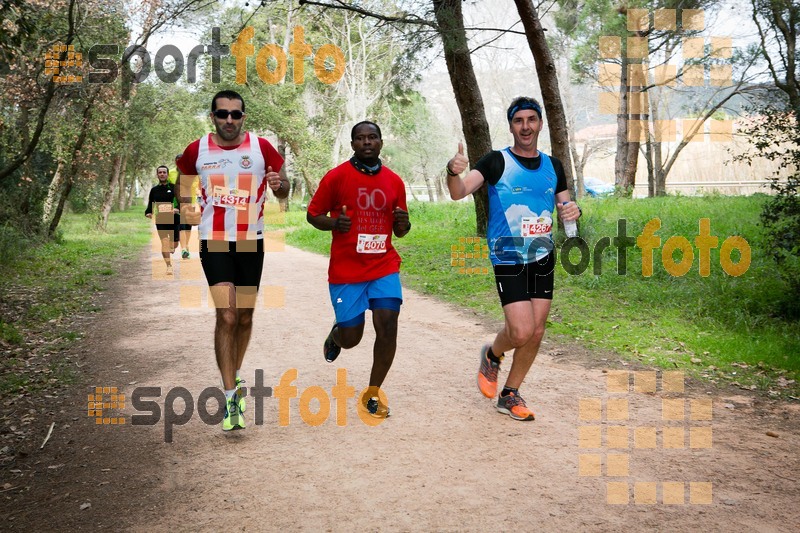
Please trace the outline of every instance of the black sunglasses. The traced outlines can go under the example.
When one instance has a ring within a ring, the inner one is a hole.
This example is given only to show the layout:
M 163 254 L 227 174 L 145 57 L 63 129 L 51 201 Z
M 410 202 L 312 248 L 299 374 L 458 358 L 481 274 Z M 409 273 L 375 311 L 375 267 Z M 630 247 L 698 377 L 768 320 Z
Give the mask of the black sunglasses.
M 240 120 L 243 116 L 243 112 L 238 110 L 231 111 L 223 109 L 216 109 L 213 114 L 216 118 L 221 119 L 227 119 L 229 115 L 235 120 Z

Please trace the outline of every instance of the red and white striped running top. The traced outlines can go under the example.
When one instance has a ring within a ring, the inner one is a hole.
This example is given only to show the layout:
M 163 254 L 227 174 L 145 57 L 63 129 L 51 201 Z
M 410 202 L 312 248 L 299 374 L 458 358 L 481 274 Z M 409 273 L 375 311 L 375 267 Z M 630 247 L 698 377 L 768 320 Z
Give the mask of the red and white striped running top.
M 200 240 L 235 241 L 262 239 L 264 230 L 263 207 L 266 196 L 267 182 L 265 178 L 268 166 L 277 173 L 283 164 L 283 158 L 267 140 L 247 131 L 244 141 L 240 145 L 231 147 L 216 145 L 209 134 L 190 144 L 179 161 L 181 172 L 185 174 L 196 173 L 199 177 L 199 192 L 198 199 L 201 209 L 201 220 L 198 228 Z

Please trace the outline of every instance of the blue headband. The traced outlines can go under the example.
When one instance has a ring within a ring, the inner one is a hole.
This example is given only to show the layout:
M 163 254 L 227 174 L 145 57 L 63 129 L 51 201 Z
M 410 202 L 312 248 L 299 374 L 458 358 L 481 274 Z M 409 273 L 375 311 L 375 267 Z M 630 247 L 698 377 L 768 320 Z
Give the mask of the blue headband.
M 541 107 L 537 103 L 529 101 L 523 101 L 516 105 L 509 110 L 507 118 L 510 123 L 517 112 L 523 110 L 532 110 L 536 111 L 541 119 L 542 115 Z

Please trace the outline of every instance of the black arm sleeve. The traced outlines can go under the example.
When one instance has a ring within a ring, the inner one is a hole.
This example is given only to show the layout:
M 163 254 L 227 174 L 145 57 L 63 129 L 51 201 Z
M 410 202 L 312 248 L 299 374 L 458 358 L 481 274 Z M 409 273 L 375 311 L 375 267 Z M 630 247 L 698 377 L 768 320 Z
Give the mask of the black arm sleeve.
M 153 199 L 153 190 L 152 187 L 149 193 L 147 205 L 145 212 L 145 216 L 152 213 Z
M 555 193 L 557 194 L 563 191 L 567 190 L 567 185 L 566 178 L 564 170 L 563 165 L 560 160 L 554 157 L 551 157 L 551 161 L 555 172 L 557 177 L 557 181 Z
M 504 159 L 502 153 L 499 151 L 493 150 L 482 157 L 476 164 L 474 169 L 479 171 L 483 176 L 485 181 L 495 186 L 504 172 Z

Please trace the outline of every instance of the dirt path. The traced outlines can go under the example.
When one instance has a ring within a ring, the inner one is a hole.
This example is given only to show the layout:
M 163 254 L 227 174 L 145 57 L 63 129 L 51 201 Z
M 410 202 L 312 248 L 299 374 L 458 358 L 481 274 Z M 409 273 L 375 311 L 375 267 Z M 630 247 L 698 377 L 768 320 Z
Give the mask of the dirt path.
M 123 276 L 108 307 L 80 348 L 95 380 L 80 387 L 53 415 L 58 424 L 45 450 L 36 449 L 3 474 L 4 492 L 0 493 L 0 529 L 240 531 L 292 530 L 361 531 L 563 530 L 790 531 L 799 523 L 800 426 L 797 406 L 784 404 L 759 405 L 750 397 L 713 396 L 689 385 L 683 393 L 664 391 L 660 376 L 656 393 L 629 392 L 609 392 L 606 370 L 573 363 L 568 349 L 547 343 L 521 391 L 538 415 L 534 423 L 520 423 L 496 412 L 492 402 L 482 397 L 474 386 L 478 346 L 491 338 L 494 327 L 474 316 L 408 290 L 401 315 L 397 359 L 385 385 L 393 415 L 375 428 L 361 422 L 352 399 L 347 402 L 346 425 L 337 427 L 335 402 L 326 422 L 314 428 L 300 419 L 299 396 L 311 386 L 320 386 L 330 398 L 338 369 L 347 369 L 347 383 L 359 390 L 367 383 L 373 338 L 370 327 L 360 347 L 342 353 L 335 365 L 326 364 L 319 352 L 333 317 L 325 286 L 327 259 L 287 247 L 285 252 L 267 254 L 263 285 L 284 285 L 286 306 L 256 311 L 254 332 L 244 368 L 246 381 L 253 385 L 255 369 L 263 369 L 265 384 L 275 387 L 286 370 L 297 369 L 297 398 L 291 399 L 289 426 L 279 426 L 277 398 L 265 399 L 263 425 L 253 424 L 254 402 L 248 403 L 247 430 L 223 434 L 219 426 L 205 425 L 196 413 L 188 424 L 174 428 L 172 443 L 164 443 L 164 418 L 155 426 L 130 426 L 131 395 L 136 387 L 162 387 L 161 407 L 170 387 L 186 387 L 196 401 L 202 389 L 219 384 L 212 348 L 212 309 L 178 307 L 182 286 L 202 287 L 201 283 L 152 280 L 147 254 Z M 125 427 L 98 425 L 85 412 L 90 385 L 117 386 L 127 395 Z M 663 401 L 683 411 L 673 420 L 663 420 Z M 713 401 L 712 420 L 702 420 L 705 404 Z M 592 405 L 602 406 L 601 420 L 593 420 Z M 654 434 L 656 448 L 642 448 Z M 626 504 L 607 503 L 620 497 Z

